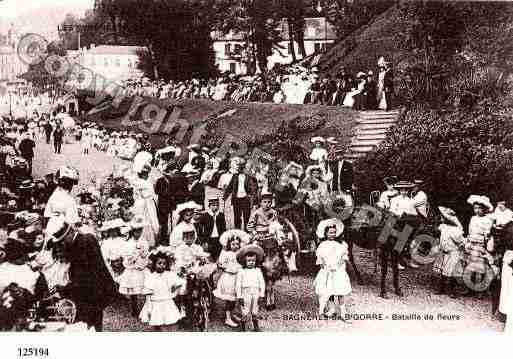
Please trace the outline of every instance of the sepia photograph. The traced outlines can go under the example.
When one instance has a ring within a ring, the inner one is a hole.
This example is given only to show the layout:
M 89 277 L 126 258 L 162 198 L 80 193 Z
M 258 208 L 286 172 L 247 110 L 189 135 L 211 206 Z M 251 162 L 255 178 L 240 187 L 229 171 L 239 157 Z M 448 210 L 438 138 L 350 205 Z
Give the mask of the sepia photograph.
M 0 5 L 0 331 L 11 333 L 69 333 L 98 336 L 103 332 L 212 332 L 228 337 L 247 332 L 330 333 L 350 335 L 513 335 L 513 3 L 507 1 L 299 0 L 1 0 Z M 19 347 L 12 357 L 53 357 L 47 347 Z

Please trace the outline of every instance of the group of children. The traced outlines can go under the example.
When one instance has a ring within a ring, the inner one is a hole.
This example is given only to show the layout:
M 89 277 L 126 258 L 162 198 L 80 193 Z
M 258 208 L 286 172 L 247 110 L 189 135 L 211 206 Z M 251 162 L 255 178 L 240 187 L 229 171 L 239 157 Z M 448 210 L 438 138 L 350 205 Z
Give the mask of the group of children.
M 185 316 L 185 311 L 183 297 L 186 293 L 186 273 L 195 273 L 205 278 L 217 278 L 217 284 L 213 295 L 226 302 L 226 325 L 233 328 L 241 326 L 244 331 L 248 321 L 252 321 L 254 330 L 259 330 L 258 319 L 258 299 L 265 294 L 265 282 L 261 270 L 257 267 L 262 261 L 264 253 L 260 247 L 250 244 L 250 235 L 240 230 L 223 231 L 216 240 L 221 252 L 210 242 L 198 243 L 197 221 L 198 205 L 188 201 L 177 208 L 178 222 L 174 228 L 169 246 L 158 246 L 152 250 L 149 243 L 141 235 L 146 224 L 143 218 L 135 217 L 129 223 L 120 218 L 106 221 L 99 230 L 101 234 L 101 250 L 112 276 L 118 284 L 120 294 L 129 298 L 132 314 L 158 330 L 177 323 Z M 235 318 L 233 314 L 237 304 L 241 305 L 242 318 Z M 144 306 L 139 310 L 139 298 L 146 297 Z M 213 210 L 217 211 L 212 199 Z

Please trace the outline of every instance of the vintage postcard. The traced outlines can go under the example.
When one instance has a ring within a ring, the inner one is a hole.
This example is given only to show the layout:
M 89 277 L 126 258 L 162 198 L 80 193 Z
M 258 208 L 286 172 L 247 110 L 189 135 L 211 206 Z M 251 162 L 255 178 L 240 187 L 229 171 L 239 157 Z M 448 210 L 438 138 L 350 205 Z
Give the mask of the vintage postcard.
M 328 332 L 366 335 L 401 334 L 416 335 L 513 333 L 513 293 L 513 91 L 513 4 L 509 2 L 328 0 L 161 0 L 100 0 L 38 1 L 2 0 L 0 8 L 0 331 L 82 333 L 99 337 L 98 332 Z M 18 356 L 53 357 L 46 347 L 19 347 Z

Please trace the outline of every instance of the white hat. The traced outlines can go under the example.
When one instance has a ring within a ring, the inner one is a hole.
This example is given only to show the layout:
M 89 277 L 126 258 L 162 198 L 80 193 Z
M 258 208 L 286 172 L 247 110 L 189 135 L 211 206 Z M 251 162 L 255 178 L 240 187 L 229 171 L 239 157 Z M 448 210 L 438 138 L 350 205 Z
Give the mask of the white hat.
M 223 233 L 219 239 L 220 244 L 224 247 L 226 247 L 228 243 L 232 238 L 237 237 L 241 240 L 241 247 L 244 245 L 249 244 L 251 237 L 248 233 L 238 229 L 233 229 L 227 231 Z
M 316 136 L 316 137 L 311 138 L 311 142 L 313 143 L 318 142 L 324 143 L 325 141 L 325 139 L 324 138 L 320 136 Z
M 447 220 L 455 225 L 459 227 L 463 227 L 462 226 L 457 217 L 455 211 L 449 208 L 440 206 L 438 208 L 442 216 Z
M 386 66 L 387 64 L 387 63 L 382 55 L 378 60 L 377 65 L 379 66 L 377 67 Z
M 68 178 L 72 180 L 78 181 L 79 179 L 79 171 L 74 168 L 70 166 L 63 166 L 58 169 L 59 177 L 60 178 Z
M 65 220 L 64 216 L 60 215 L 57 215 L 50 218 L 48 222 L 46 227 L 45 232 L 47 236 L 51 237 L 51 241 L 55 243 L 62 241 L 68 232 L 71 227 Z
M 332 144 L 338 144 L 338 141 L 334 138 L 336 137 L 329 137 L 325 140 L 329 143 Z
M 493 211 L 493 206 L 491 203 L 490 199 L 486 196 L 475 195 L 471 195 L 466 202 L 472 205 L 477 204 L 475 203 L 480 204 L 486 207 L 490 212 Z
M 340 219 L 336 218 L 332 218 L 321 221 L 320 224 L 319 222 L 316 232 L 316 234 L 319 239 L 324 239 L 326 227 L 336 226 L 336 236 L 337 237 L 341 236 L 344 230 L 344 225 Z
M 195 143 L 196 144 L 192 144 L 187 147 L 188 150 L 192 150 L 196 151 L 201 149 L 201 146 L 200 145 Z
M 176 210 L 176 211 L 179 215 L 182 211 L 187 210 L 198 210 L 202 209 L 202 206 L 193 201 L 189 201 L 189 202 L 182 203 L 177 205 Z

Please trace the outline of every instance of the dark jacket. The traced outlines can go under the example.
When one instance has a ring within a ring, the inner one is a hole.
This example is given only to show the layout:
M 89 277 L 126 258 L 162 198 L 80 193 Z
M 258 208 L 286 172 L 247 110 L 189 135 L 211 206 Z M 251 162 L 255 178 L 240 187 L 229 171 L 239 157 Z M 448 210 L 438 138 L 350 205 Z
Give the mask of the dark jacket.
M 115 297 L 117 292 L 115 283 L 105 264 L 98 242 L 94 235 L 78 233 L 70 246 L 67 257 L 70 263 L 69 276 L 70 274 L 70 283 L 68 286 L 67 291 L 74 302 L 80 305 L 80 303 L 97 307 L 102 309 L 111 304 Z
M 214 217 L 210 215 L 210 213 L 206 212 L 203 218 L 204 228 L 204 233 L 206 238 L 204 239 L 209 239 L 214 227 Z M 216 217 L 216 224 L 219 236 L 226 231 L 226 222 L 224 213 L 220 212 Z
M 187 201 L 190 197 L 190 195 L 187 183 L 187 179 L 182 174 L 175 174 L 171 176 L 163 176 L 158 179 L 155 184 L 155 193 L 158 195 L 157 206 L 159 213 L 164 214 L 168 214 L 175 209 L 177 204 Z
M 34 157 L 34 153 L 35 143 L 32 139 L 28 138 L 25 138 L 21 140 L 19 145 L 19 149 L 21 156 L 27 159 L 30 159 Z
M 256 195 L 258 191 L 258 185 L 257 180 L 253 177 L 246 174 L 246 180 L 244 186 L 246 192 L 253 204 L 256 199 Z M 232 195 L 232 201 L 236 196 L 238 185 L 238 180 L 239 176 L 236 174 L 234 174 L 231 179 L 225 191 L 224 196 L 226 200 L 231 193 Z
M 337 190 L 349 191 L 352 189 L 353 179 L 353 168 L 351 163 L 345 160 L 342 162 L 342 166 L 340 170 L 340 175 L 338 172 L 338 160 L 334 161 L 329 161 L 328 166 L 329 164 L 330 170 L 333 174 L 333 178 L 331 183 L 332 191 L 339 191 Z

